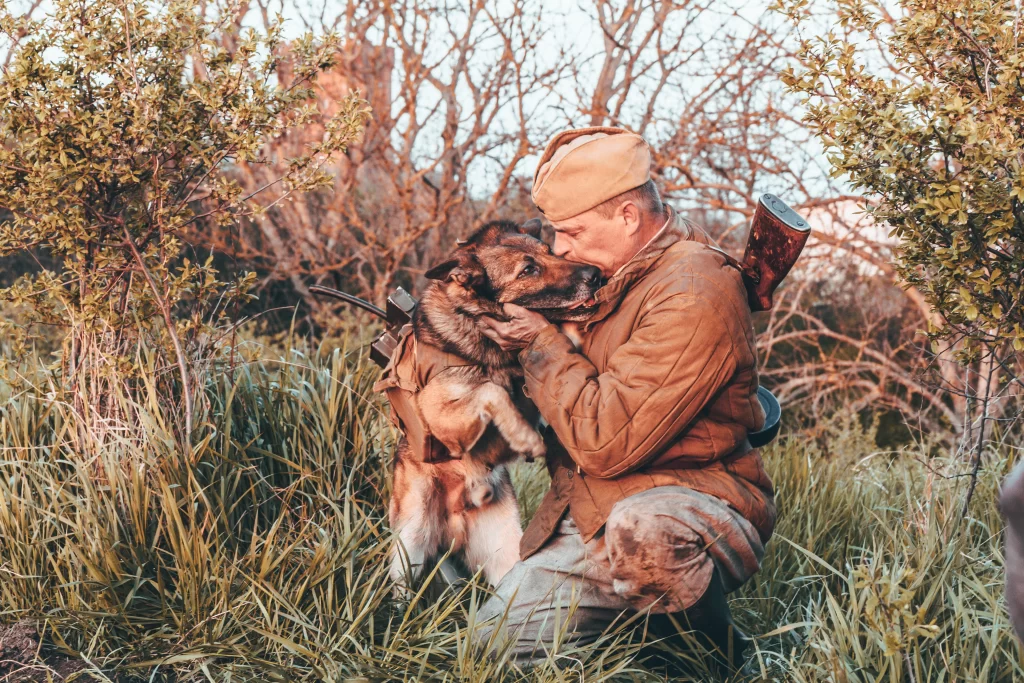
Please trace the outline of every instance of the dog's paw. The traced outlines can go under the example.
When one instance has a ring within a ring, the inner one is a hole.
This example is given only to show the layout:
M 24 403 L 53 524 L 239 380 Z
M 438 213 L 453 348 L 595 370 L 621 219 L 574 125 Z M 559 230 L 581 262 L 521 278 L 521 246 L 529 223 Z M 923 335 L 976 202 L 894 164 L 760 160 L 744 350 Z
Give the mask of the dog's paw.
M 478 479 L 471 477 L 467 477 L 464 492 L 464 504 L 469 509 L 476 509 L 484 507 L 493 501 L 495 493 L 492 483 L 486 479 Z
M 505 434 L 506 440 L 509 447 L 516 455 L 524 458 L 529 461 L 536 458 L 541 458 L 545 456 L 546 452 L 546 447 L 542 438 L 537 431 L 528 426 L 524 425 L 523 427 L 515 429 L 510 433 Z
M 525 448 L 520 451 L 527 462 L 532 462 L 537 459 L 543 459 L 546 454 L 546 447 L 542 438 L 535 432 L 531 432 L 530 438 L 526 440 Z

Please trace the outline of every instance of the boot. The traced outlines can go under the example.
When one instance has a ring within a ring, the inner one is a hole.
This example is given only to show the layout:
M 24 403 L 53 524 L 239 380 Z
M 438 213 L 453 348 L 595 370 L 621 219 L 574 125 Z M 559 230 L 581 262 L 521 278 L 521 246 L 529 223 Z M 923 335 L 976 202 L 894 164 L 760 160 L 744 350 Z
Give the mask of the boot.
M 694 631 L 694 635 L 711 653 L 721 674 L 733 673 L 743 664 L 745 653 L 753 641 L 735 625 L 717 568 L 705 592 L 695 604 L 685 611 L 671 615 L 651 615 L 648 622 L 655 635 L 667 639 L 666 643 L 683 644 L 678 631 L 673 624 L 673 618 L 681 629 Z

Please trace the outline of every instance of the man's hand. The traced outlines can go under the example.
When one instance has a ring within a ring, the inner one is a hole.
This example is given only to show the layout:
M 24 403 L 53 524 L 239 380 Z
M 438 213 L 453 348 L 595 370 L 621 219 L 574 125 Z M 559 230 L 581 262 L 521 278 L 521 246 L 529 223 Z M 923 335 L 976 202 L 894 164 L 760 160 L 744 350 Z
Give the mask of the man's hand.
M 480 317 L 479 326 L 483 334 L 498 344 L 501 349 L 505 351 L 517 350 L 527 347 L 545 327 L 551 324 L 544 317 L 537 313 L 513 304 L 504 304 L 504 313 L 511 319 L 507 322 L 501 322 L 489 317 Z

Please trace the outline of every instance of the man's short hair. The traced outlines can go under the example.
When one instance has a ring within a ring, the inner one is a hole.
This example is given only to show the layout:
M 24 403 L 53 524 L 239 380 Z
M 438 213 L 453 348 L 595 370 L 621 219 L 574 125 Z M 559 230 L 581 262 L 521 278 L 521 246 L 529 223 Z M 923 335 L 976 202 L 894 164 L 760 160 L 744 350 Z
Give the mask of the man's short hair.
M 653 180 L 649 180 L 644 184 L 620 194 L 598 205 L 593 209 L 603 218 L 611 218 L 620 205 L 627 201 L 631 201 L 641 208 L 644 213 L 656 215 L 663 213 L 663 204 L 657 186 Z

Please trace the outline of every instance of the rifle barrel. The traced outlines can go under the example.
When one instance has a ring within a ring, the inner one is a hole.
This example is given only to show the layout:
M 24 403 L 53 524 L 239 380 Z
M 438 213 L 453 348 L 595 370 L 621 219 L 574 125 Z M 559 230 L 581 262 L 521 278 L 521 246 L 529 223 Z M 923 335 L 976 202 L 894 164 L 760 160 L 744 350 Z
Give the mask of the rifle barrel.
M 387 320 L 387 315 L 385 311 L 369 302 L 353 295 L 331 288 L 318 285 L 313 285 L 308 288 L 311 292 L 328 296 L 339 299 L 369 312 L 382 319 Z

